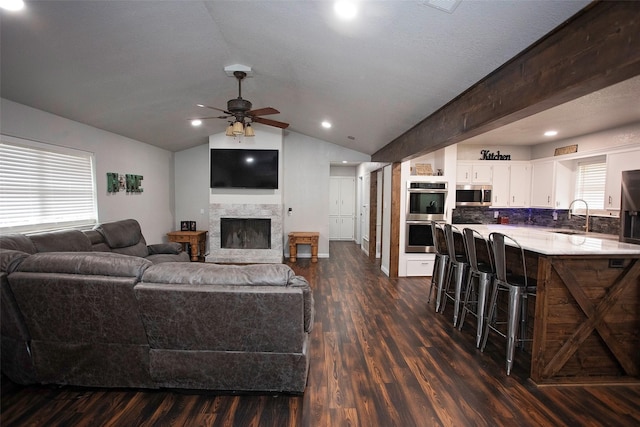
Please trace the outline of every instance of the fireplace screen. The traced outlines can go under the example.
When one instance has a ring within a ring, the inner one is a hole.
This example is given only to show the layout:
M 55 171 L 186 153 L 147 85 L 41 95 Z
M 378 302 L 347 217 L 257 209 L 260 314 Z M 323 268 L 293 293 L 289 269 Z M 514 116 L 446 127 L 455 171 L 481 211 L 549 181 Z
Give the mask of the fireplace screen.
M 255 219 L 233 218 L 221 218 L 221 247 L 227 249 L 271 249 L 271 219 Z

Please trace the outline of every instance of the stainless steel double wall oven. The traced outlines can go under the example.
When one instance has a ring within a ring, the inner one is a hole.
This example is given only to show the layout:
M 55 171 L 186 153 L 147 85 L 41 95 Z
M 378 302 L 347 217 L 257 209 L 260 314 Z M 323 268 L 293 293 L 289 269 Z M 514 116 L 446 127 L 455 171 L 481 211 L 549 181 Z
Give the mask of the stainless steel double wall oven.
M 409 181 L 407 185 L 407 198 L 405 252 L 434 252 L 434 248 L 431 229 L 431 221 L 443 221 L 447 218 L 445 209 L 448 191 L 446 182 L 433 182 Z

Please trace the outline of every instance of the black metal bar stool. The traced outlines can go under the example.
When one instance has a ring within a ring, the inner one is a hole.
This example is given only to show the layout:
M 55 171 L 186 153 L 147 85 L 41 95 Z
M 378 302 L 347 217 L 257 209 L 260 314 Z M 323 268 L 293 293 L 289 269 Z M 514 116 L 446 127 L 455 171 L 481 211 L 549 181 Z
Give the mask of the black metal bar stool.
M 445 240 L 444 231 L 441 225 L 432 220 L 431 225 L 432 239 L 435 252 L 435 258 L 428 299 L 429 304 L 435 287 L 436 289 L 436 304 L 435 311 L 438 312 L 440 307 L 443 287 L 445 280 L 445 274 L 449 257 L 442 244 Z
M 479 232 L 469 228 L 464 228 L 463 233 L 469 266 L 469 270 L 467 276 L 465 296 L 462 305 L 462 310 L 458 327 L 461 331 L 467 313 L 474 315 L 477 319 L 476 336 L 476 345 L 479 349 L 482 340 L 484 325 L 486 303 L 492 281 L 495 273 L 489 241 L 482 236 Z M 479 260 L 478 254 L 482 255 L 482 260 Z M 474 279 L 477 279 L 477 290 L 476 288 Z
M 446 283 L 443 293 L 444 298 L 441 307 L 441 312 L 444 312 L 447 299 L 451 299 L 454 303 L 453 323 L 454 327 L 456 326 L 460 309 L 461 298 L 465 272 L 468 268 L 468 265 L 465 254 L 466 250 L 461 251 L 456 248 L 455 235 L 459 236 L 459 240 L 461 240 L 463 245 L 465 244 L 460 232 L 456 227 L 449 224 L 444 225 L 445 238 L 449 259 Z M 454 290 L 450 291 L 452 279 L 454 283 Z
M 514 359 L 516 345 L 526 341 L 527 323 L 527 301 L 530 296 L 535 297 L 536 283 L 534 279 L 527 278 L 526 264 L 524 251 L 517 241 L 510 237 L 501 233 L 493 232 L 489 236 L 493 253 L 496 273 L 493 286 L 481 350 L 484 351 L 490 330 L 494 330 L 506 339 L 506 367 L 507 375 L 510 375 Z M 500 322 L 498 318 L 498 296 L 499 292 L 508 292 L 508 306 L 506 322 Z M 514 267 L 518 266 L 523 271 L 515 273 L 507 270 L 507 265 Z M 509 242 L 509 246 L 513 247 L 516 251 L 505 251 L 505 240 Z M 501 331 L 497 326 L 502 323 L 507 323 L 506 331 Z

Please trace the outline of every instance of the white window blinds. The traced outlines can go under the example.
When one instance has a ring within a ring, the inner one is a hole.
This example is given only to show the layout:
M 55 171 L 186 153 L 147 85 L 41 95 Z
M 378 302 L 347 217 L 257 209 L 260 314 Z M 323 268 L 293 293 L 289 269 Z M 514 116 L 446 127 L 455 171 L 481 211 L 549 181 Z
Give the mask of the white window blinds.
M 94 182 L 94 154 L 3 136 L 0 142 L 0 233 L 25 232 L 71 228 L 90 227 L 97 223 L 96 196 Z
M 604 209 L 606 169 L 606 163 L 604 158 L 594 160 L 578 162 L 576 189 L 575 197 L 585 200 L 588 204 L 590 209 Z M 582 208 L 579 204 L 575 207 Z

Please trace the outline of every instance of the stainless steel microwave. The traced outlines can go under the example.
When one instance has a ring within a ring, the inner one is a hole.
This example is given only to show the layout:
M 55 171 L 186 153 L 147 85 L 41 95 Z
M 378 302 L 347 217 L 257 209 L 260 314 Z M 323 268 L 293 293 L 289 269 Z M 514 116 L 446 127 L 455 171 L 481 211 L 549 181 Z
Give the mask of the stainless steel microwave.
M 492 186 L 488 185 L 456 185 L 456 206 L 491 206 L 492 196 Z

